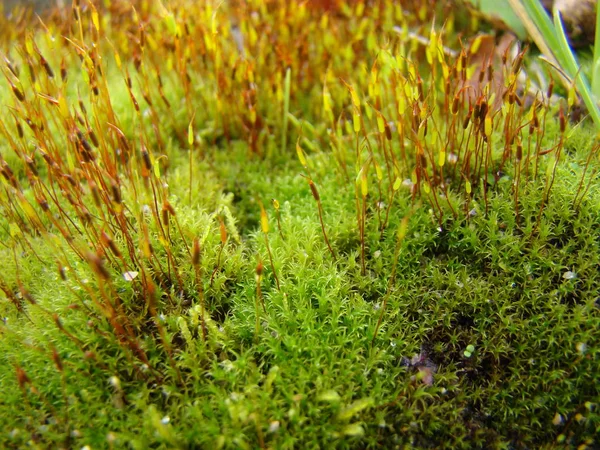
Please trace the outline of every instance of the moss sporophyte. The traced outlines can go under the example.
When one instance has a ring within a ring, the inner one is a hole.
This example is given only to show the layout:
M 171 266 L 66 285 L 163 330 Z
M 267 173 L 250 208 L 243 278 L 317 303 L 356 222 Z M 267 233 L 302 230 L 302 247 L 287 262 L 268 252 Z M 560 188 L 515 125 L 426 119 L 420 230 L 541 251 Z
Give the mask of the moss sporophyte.
M 0 355 L 0 447 L 122 448 L 520 448 L 597 446 L 600 298 L 600 230 L 599 145 L 589 119 L 576 120 L 581 107 L 575 87 L 552 83 L 531 57 L 534 51 L 508 34 L 494 36 L 479 17 L 449 1 L 242 1 L 79 1 L 37 17 L 23 6 L 0 14 L 0 101 L 3 113 L 0 118 Z

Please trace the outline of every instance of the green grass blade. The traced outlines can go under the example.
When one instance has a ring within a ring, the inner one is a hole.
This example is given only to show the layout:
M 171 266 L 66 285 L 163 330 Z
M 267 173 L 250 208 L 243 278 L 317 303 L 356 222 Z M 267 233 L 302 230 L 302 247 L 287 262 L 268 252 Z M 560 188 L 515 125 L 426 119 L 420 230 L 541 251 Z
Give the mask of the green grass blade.
M 572 50 L 569 45 L 559 11 L 555 9 L 554 14 L 554 20 L 559 46 L 557 50 L 564 58 L 564 62 L 561 61 L 561 64 L 565 70 L 576 82 L 577 87 L 582 98 L 588 109 L 597 128 L 600 128 L 600 111 L 592 93 L 586 78 L 581 72 Z
M 558 39 L 556 32 L 548 15 L 539 0 L 523 0 L 523 4 L 527 12 L 543 36 L 547 44 L 552 51 L 558 50 Z
M 291 68 L 288 68 L 286 71 L 284 83 L 284 106 L 283 110 L 282 137 L 282 146 L 281 151 L 283 155 L 286 151 L 287 143 L 287 136 L 289 104 L 290 96 L 291 74 Z
M 596 29 L 595 34 L 594 53 L 593 57 L 592 80 L 592 92 L 596 98 L 596 99 L 600 98 L 600 7 L 596 4 Z

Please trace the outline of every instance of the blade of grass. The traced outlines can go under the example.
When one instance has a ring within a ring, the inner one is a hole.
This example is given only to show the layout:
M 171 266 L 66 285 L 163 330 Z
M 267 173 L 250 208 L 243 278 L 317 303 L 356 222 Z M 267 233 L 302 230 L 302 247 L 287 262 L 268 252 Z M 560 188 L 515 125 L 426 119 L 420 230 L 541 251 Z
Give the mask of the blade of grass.
M 561 55 L 564 59 L 564 63 L 561 64 L 566 71 L 570 75 L 575 79 L 578 90 L 597 128 L 600 128 L 600 110 L 591 91 L 586 78 L 580 72 L 580 68 L 570 47 L 568 42 L 559 11 L 555 8 L 554 13 L 554 20 L 559 46 L 556 53 Z
M 596 98 L 600 98 L 600 7 L 596 6 L 596 26 L 594 48 L 593 60 L 592 77 L 592 92 Z
M 291 78 L 291 68 L 288 68 L 286 71 L 284 83 L 284 102 L 283 119 L 282 142 L 282 147 L 281 151 L 283 155 L 286 151 L 287 143 L 288 114 L 289 110 L 290 90 Z

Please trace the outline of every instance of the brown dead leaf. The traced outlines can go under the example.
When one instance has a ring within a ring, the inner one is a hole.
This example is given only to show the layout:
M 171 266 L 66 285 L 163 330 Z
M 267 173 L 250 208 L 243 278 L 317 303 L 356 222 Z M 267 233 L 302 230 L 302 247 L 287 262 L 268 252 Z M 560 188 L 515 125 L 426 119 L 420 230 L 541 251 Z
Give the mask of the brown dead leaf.
M 492 110 L 498 110 L 501 106 L 505 88 L 504 69 L 504 59 L 507 67 L 511 67 L 519 52 L 518 41 L 515 35 L 511 33 L 504 33 L 499 39 L 489 34 L 480 34 L 471 40 L 467 51 L 468 65 L 474 73 L 463 86 L 471 102 L 475 103 L 487 89 L 490 95 L 495 94 Z

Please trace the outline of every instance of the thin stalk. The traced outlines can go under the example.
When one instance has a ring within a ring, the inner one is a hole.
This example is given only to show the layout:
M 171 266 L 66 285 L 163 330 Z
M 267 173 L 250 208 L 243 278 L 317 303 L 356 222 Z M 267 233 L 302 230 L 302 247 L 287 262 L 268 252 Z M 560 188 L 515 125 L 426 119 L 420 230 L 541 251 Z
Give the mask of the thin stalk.
M 291 74 L 291 68 L 288 68 L 286 71 L 284 83 L 284 103 L 283 107 L 282 134 L 282 144 L 281 153 L 284 154 L 287 146 L 287 136 L 288 120 L 289 104 L 290 96 Z

